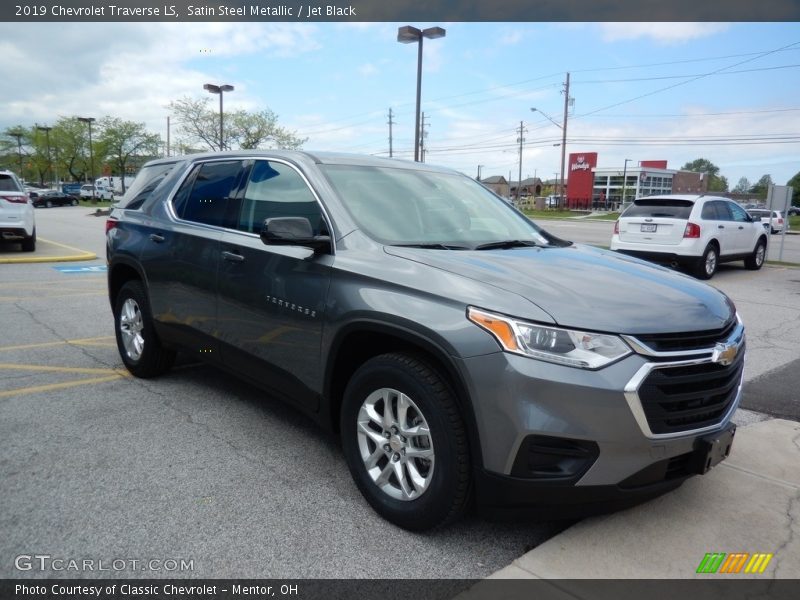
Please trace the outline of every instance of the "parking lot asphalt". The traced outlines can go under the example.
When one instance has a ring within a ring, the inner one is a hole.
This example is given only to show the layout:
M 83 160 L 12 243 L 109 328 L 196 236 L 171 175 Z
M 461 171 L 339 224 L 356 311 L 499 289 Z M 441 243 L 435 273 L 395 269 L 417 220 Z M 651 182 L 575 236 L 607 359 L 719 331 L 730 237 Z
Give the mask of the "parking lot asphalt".
M 481 578 L 499 570 L 568 527 L 566 522 L 494 522 L 472 516 L 444 531 L 412 535 L 381 520 L 363 500 L 351 480 L 336 439 L 290 407 L 218 371 L 185 361 L 162 379 L 143 381 L 128 376 L 117 354 L 101 262 L 59 271 L 52 264 L 10 264 L 0 266 L 2 288 L 0 299 L 0 482 L 0 577 L 83 576 L 150 577 Z M 748 329 L 747 385 L 744 406 L 760 412 L 737 415 L 740 420 L 762 420 L 764 413 L 798 419 L 784 413 L 797 405 L 800 314 L 800 270 L 773 266 L 754 273 L 733 267 L 719 272 L 712 283 L 733 297 Z M 39 552 L 72 559 L 192 559 L 194 568 L 188 572 L 57 573 L 14 570 L 14 556 Z M 43 233 L 100 255 L 103 251 L 103 221 L 63 208 L 36 214 Z

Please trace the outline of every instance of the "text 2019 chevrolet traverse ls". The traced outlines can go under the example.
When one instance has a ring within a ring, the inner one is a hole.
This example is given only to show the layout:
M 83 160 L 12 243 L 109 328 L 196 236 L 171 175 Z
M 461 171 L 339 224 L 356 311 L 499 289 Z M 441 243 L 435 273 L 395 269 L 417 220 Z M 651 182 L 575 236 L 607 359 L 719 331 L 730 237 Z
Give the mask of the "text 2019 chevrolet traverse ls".
M 705 472 L 728 455 L 735 429 L 730 420 L 740 400 L 745 348 L 744 328 L 731 301 L 721 292 L 691 278 L 623 255 L 558 240 L 467 176 L 422 164 L 338 154 L 279 151 L 221 153 L 157 160 L 146 165 L 107 223 L 108 284 L 118 346 L 124 364 L 137 377 L 153 377 L 168 371 L 178 350 L 209 360 L 297 406 L 325 426 L 338 430 L 352 477 L 367 500 L 385 518 L 407 529 L 426 529 L 453 521 L 474 502 L 486 509 L 524 509 L 541 517 L 575 516 L 626 507 L 679 486 L 688 476 Z

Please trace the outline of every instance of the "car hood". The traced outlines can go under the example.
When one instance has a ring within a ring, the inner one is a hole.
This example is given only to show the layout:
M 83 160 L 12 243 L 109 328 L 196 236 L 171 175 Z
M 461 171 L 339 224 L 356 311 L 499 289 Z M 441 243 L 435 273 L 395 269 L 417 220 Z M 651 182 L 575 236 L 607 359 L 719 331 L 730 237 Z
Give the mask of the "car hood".
M 387 253 L 470 279 L 523 297 L 546 312 L 561 326 L 607 332 L 631 334 L 702 331 L 722 328 L 734 318 L 735 308 L 729 298 L 714 288 L 682 274 L 623 255 L 583 245 L 573 245 L 568 247 L 520 248 L 479 251 L 433 250 L 386 246 Z M 490 311 L 492 306 L 482 306 Z

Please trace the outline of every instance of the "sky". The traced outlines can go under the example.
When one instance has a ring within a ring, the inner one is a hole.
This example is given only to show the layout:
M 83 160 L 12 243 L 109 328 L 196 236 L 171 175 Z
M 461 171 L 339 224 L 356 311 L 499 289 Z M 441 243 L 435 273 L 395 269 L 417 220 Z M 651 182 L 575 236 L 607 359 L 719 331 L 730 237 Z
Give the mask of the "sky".
M 780 185 L 800 171 L 800 23 L 413 23 L 416 27 L 443 26 L 447 32 L 444 38 L 424 41 L 422 107 L 427 121 L 426 162 L 451 167 L 473 176 L 503 175 L 516 181 L 519 168 L 518 128 L 523 121 L 522 177 L 554 178 L 561 168 L 560 127 L 563 118 L 565 73 L 570 72 L 572 104 L 568 120 L 567 152 L 598 152 L 598 168 L 622 168 L 623 162 L 666 159 L 671 169 L 700 157 L 711 160 L 734 187 L 742 176 L 754 183 L 765 173 Z M 389 155 L 388 109 L 392 108 L 394 157 L 413 159 L 413 146 L 417 45 L 397 43 L 397 23 L 0 23 L 0 131 L 16 125 L 51 124 L 61 117 L 109 115 L 142 123 L 166 139 L 168 103 L 183 96 L 204 97 L 203 83 L 232 84 L 236 90 L 225 95 L 225 109 L 274 110 L 281 124 L 306 139 L 303 149 Z

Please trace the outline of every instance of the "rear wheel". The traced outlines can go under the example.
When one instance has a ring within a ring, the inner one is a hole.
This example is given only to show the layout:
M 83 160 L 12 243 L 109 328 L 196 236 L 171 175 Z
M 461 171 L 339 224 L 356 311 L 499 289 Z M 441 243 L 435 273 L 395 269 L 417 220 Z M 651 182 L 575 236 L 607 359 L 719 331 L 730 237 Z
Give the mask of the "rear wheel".
M 77 206 L 78 204 L 78 200 L 74 198 L 71 201 L 71 205 L 73 206 Z
M 409 530 L 426 530 L 452 522 L 464 513 L 469 499 L 470 465 L 468 447 L 464 424 L 449 386 L 440 375 L 425 362 L 409 354 L 394 353 L 374 357 L 361 366 L 347 385 L 341 412 L 341 430 L 344 455 L 355 482 L 366 499 L 378 513 L 394 524 Z
M 175 359 L 175 352 L 163 347 L 155 332 L 148 299 L 143 285 L 140 281 L 134 280 L 126 283 L 120 291 L 116 299 L 114 312 L 116 341 L 121 358 L 126 367 L 133 375 L 143 378 L 154 377 L 164 373 L 170 369 Z
M 34 252 L 36 248 L 36 231 L 35 226 L 30 237 L 24 238 L 21 244 L 22 251 L 27 252 Z
M 695 274 L 697 278 L 705 280 L 711 279 L 716 272 L 719 259 L 717 246 L 713 244 L 708 244 L 704 251 L 703 255 L 697 263 L 695 269 Z
M 52 208 L 53 206 L 53 204 L 51 200 L 47 200 L 46 203 L 46 207 L 48 208 Z
M 750 270 L 757 270 L 761 268 L 764 262 L 766 253 L 766 245 L 763 239 L 759 239 L 752 253 L 744 262 L 746 268 Z

